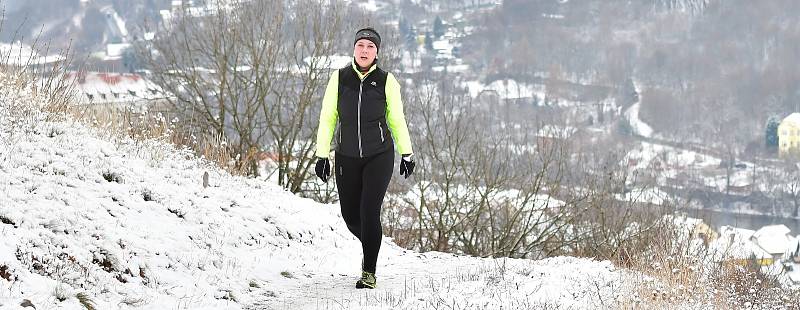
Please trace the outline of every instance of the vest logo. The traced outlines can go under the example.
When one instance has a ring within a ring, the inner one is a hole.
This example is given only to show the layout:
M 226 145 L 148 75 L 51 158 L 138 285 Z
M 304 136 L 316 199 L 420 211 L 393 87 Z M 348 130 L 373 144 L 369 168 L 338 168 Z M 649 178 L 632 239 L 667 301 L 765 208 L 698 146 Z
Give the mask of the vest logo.
M 375 87 L 377 86 L 377 83 L 374 81 L 373 82 L 372 80 L 371 85 Z

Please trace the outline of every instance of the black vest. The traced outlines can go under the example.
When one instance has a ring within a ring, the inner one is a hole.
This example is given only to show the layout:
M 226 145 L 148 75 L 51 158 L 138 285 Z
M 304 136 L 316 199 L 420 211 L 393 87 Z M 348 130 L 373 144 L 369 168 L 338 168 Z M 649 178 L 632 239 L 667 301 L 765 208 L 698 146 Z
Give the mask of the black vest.
M 368 157 L 393 149 L 393 142 L 386 121 L 386 96 L 385 89 L 388 73 L 378 68 L 369 73 L 362 83 L 351 64 L 338 71 L 338 101 L 337 105 L 339 122 L 339 132 L 336 151 L 340 154 L 351 157 Z

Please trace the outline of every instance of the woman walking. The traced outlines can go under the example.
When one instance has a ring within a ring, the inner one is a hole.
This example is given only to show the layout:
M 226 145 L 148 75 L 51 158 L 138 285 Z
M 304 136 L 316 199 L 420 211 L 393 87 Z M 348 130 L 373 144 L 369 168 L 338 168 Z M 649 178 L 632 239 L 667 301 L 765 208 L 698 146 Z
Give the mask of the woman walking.
M 376 288 L 376 264 L 382 236 L 380 217 L 382 202 L 392 175 L 395 148 L 401 156 L 400 173 L 406 178 L 413 173 L 414 165 L 412 147 L 404 115 L 399 83 L 393 75 L 379 68 L 377 64 L 377 55 L 380 49 L 381 37 L 373 27 L 357 30 L 354 42 L 354 62 L 333 73 L 327 85 L 322 104 L 317 135 L 317 161 L 315 169 L 316 175 L 325 183 L 331 174 L 329 158 L 331 143 L 338 123 L 339 127 L 336 139 L 335 164 L 336 183 L 340 201 L 342 216 L 349 230 L 361 241 L 363 254 L 361 279 L 356 282 L 356 288 Z

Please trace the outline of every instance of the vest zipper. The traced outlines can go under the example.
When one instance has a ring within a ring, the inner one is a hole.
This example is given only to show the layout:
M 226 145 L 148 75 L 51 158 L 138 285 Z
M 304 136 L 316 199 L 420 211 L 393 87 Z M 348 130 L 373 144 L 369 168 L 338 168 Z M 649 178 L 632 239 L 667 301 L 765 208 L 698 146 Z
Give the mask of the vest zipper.
M 384 135 L 382 129 L 382 127 L 380 121 L 378 123 L 380 134 L 382 144 L 383 143 L 385 142 L 384 139 Z
M 363 83 L 363 78 L 360 83 L 359 91 L 358 108 L 358 112 L 357 116 L 358 118 L 357 122 L 358 134 L 359 141 L 358 139 L 359 151 L 359 157 L 363 157 L 362 141 L 361 132 L 361 125 L 360 127 L 361 119 L 361 103 L 362 99 Z
M 358 106 L 358 124 L 359 152 L 359 157 L 363 158 L 362 140 L 361 133 L 361 125 L 360 127 L 361 119 L 361 107 L 362 97 L 363 87 L 363 83 L 367 77 L 368 77 L 371 72 L 371 71 L 366 73 L 363 78 L 360 79 L 359 93 Z

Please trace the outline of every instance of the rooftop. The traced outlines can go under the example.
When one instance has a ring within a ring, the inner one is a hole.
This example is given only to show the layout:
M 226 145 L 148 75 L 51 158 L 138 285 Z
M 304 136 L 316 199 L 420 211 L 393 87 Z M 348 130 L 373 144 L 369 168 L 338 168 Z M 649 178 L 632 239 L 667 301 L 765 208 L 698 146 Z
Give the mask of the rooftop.
M 799 113 L 796 112 L 789 115 L 782 120 L 782 122 L 790 122 L 798 124 L 800 124 L 800 113 Z
M 76 78 L 76 88 L 80 93 L 84 103 L 127 103 L 164 98 L 161 88 L 137 74 L 114 73 L 86 72 L 84 73 L 70 73 L 70 78 Z

